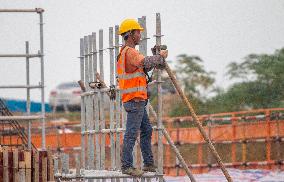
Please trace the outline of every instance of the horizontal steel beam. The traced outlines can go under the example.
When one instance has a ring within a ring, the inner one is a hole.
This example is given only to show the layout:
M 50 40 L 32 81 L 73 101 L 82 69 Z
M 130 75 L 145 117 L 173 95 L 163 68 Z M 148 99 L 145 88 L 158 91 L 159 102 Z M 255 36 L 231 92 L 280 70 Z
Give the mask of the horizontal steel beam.
M 40 8 L 37 8 L 33 9 L 0 9 L 0 13 L 2 12 L 6 13 L 4 12 L 13 13 L 34 13 L 32 12 L 39 13 L 43 13 L 44 11 L 44 9 Z
M 43 55 L 41 54 L 0 54 L 0 57 L 3 58 L 20 58 L 18 57 L 27 58 L 31 58 L 40 57 Z
M 45 118 L 44 116 L 38 115 L 32 115 L 30 116 L 0 116 L 0 121 L 6 121 L 10 120 L 8 121 L 21 120 L 36 120 Z
M 25 88 L 34 89 L 39 88 L 43 88 L 43 86 L 41 85 L 2 85 L 4 86 L 0 86 L 0 89 L 10 89 Z

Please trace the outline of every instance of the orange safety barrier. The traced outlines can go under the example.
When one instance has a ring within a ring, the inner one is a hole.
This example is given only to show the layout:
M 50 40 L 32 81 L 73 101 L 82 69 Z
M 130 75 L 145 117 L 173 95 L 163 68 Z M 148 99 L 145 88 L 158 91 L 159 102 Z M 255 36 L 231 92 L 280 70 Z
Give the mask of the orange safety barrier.
M 276 108 L 274 109 L 265 109 L 250 111 L 244 111 L 228 113 L 220 113 L 216 114 L 199 116 L 202 122 L 207 122 L 207 126 L 204 127 L 212 141 L 217 145 L 225 146 L 230 145 L 225 152 L 220 154 L 223 159 L 225 155 L 225 164 L 227 167 L 246 168 L 261 168 L 272 169 L 276 167 L 283 170 L 283 153 L 284 147 L 279 147 L 284 140 L 284 108 Z M 197 128 L 181 128 L 180 125 L 184 122 L 189 122 L 193 119 L 190 117 L 177 117 L 173 118 L 163 118 L 164 122 L 168 124 L 168 133 L 172 139 L 180 149 L 182 154 L 186 153 L 185 157 L 187 162 L 193 164 L 189 166 L 194 173 L 198 173 L 205 172 L 215 167 L 215 163 L 211 156 L 207 153 L 204 140 Z M 80 149 L 81 143 L 81 132 L 64 133 L 65 129 L 60 135 L 56 130 L 55 126 L 53 132 L 46 135 L 46 146 L 51 149 L 72 150 Z M 167 175 L 181 175 L 185 174 L 180 168 L 179 164 L 176 164 L 175 157 L 172 153 L 170 147 L 164 138 L 163 141 L 165 148 L 164 152 L 165 156 L 164 169 Z M 248 148 L 253 148 L 249 145 L 252 143 L 254 144 L 259 143 L 265 147 L 264 152 L 265 157 L 253 160 Z M 41 135 L 32 135 L 32 141 L 35 146 L 40 148 L 41 144 Z M 21 141 L 17 137 L 11 137 L 8 142 L 17 144 Z M 157 133 L 154 131 L 152 142 L 154 148 L 157 143 Z M 190 154 L 195 155 L 193 159 L 188 159 L 187 149 L 190 150 Z M 110 139 L 108 134 L 106 140 L 106 146 L 110 147 Z M 72 125 L 66 124 L 61 129 L 67 128 Z M 273 145 L 277 143 L 277 148 Z M 121 145 L 122 143 L 122 136 L 121 139 Z

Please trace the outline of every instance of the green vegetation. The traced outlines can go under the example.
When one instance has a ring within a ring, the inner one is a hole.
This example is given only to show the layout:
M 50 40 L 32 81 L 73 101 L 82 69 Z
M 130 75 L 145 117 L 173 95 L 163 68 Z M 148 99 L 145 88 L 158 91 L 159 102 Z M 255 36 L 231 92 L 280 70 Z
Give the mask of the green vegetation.
M 214 83 L 213 72 L 209 72 L 205 70 L 202 64 L 202 59 L 196 56 L 188 56 L 184 54 L 177 57 L 177 66 L 175 70 L 176 76 L 180 80 L 185 92 L 189 97 L 198 114 L 206 114 L 210 113 L 234 111 L 249 109 L 279 107 L 284 107 L 284 48 L 275 51 L 274 54 L 251 54 L 244 58 L 244 61 L 240 63 L 232 62 L 227 67 L 227 76 L 231 79 L 236 79 L 239 81 L 232 84 L 226 91 L 221 88 L 213 88 Z M 189 115 L 188 110 L 181 101 L 173 100 L 171 109 L 169 113 L 170 116 L 174 116 Z M 214 93 L 215 96 L 210 98 L 201 95 L 201 91 L 206 91 L 209 93 Z

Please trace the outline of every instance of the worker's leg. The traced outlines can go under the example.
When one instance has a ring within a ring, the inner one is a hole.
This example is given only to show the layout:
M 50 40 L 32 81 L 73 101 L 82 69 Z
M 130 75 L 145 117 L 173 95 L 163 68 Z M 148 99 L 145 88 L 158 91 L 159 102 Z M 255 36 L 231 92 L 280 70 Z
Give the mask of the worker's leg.
M 143 116 L 144 115 L 145 101 L 136 102 L 134 101 L 131 101 L 124 103 L 124 107 L 127 113 L 127 118 L 126 129 L 123 142 L 122 157 L 122 169 L 127 169 L 125 168 L 133 167 L 133 156 L 132 154 L 134 145 L 138 135 L 140 128 Z
M 140 143 L 141 151 L 143 156 L 143 160 L 144 166 L 151 165 L 154 163 L 153 156 L 151 148 L 152 128 L 151 124 L 149 120 L 148 115 L 145 108 L 144 109 L 144 113 L 140 129 L 141 129 L 140 138 Z

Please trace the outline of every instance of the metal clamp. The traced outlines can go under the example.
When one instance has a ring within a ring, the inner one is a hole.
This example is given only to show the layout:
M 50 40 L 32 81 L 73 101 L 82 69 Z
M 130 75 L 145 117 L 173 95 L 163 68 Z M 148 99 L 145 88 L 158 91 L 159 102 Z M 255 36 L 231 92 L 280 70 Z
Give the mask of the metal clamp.
M 93 82 L 89 82 L 89 86 L 94 89 L 96 88 L 99 89 L 103 88 L 103 84 L 101 82 L 97 81 Z

